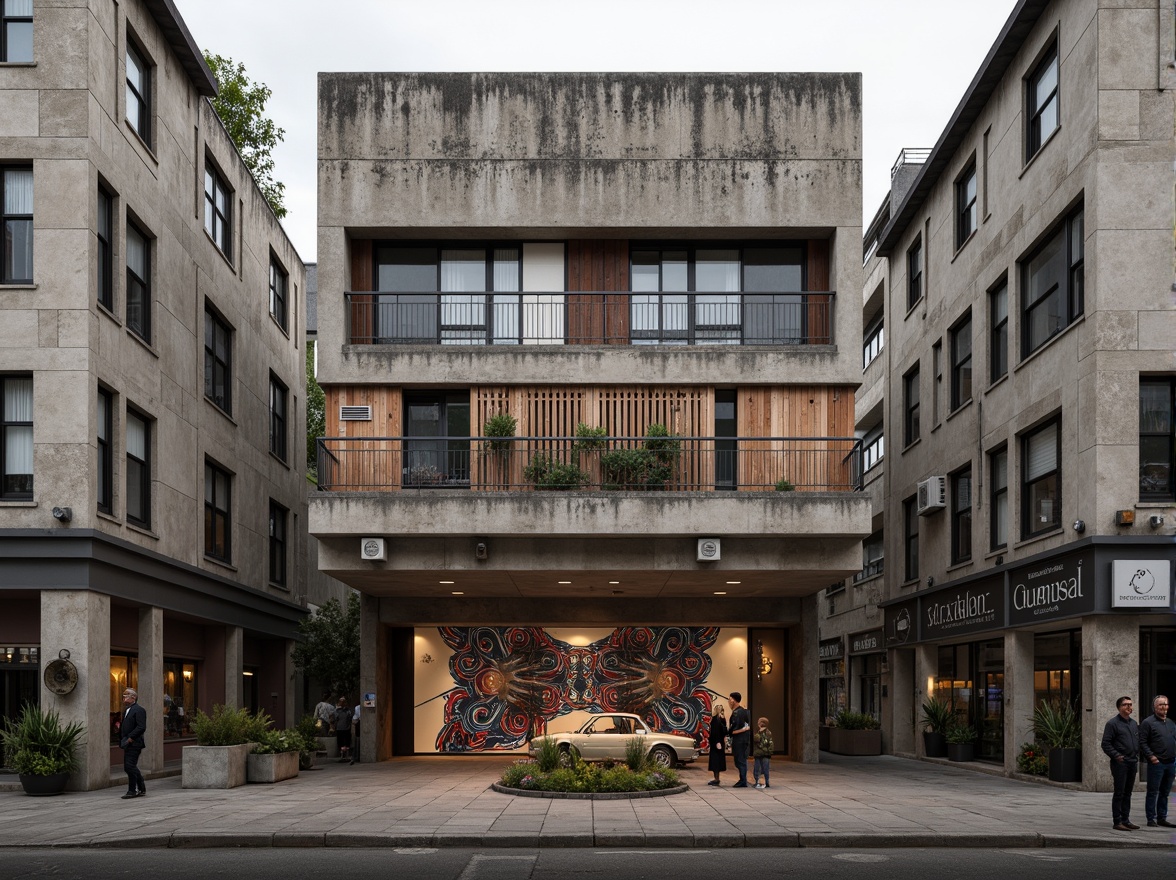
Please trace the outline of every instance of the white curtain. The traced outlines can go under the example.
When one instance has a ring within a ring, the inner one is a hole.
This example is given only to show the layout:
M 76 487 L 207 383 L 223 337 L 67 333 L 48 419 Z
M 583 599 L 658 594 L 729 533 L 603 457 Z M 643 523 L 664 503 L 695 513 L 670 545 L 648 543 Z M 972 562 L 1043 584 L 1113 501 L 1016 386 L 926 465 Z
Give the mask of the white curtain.
M 127 417 L 126 446 L 127 454 L 141 461 L 146 461 L 147 433 L 146 425 L 142 419 L 128 413 Z
M 34 214 L 33 191 L 33 173 L 31 169 L 5 169 L 4 174 L 4 214 Z
M 519 251 L 514 248 L 494 250 L 493 287 L 495 292 L 518 292 L 520 288 L 520 274 Z
M 33 14 L 33 0 L 4 0 L 5 15 L 9 17 L 31 17 Z
M 127 266 L 142 280 L 147 281 L 146 262 L 146 243 L 139 233 L 128 225 L 126 237 L 127 253 Z
M 1057 424 L 1043 430 L 1029 438 L 1027 446 L 1026 480 L 1031 482 L 1056 469 L 1057 463 Z
M 5 466 L 4 472 L 11 475 L 20 474 L 31 474 L 33 470 L 33 429 L 31 425 L 10 425 L 6 430 Z M 32 378 L 9 378 L 4 380 L 4 398 L 3 417 L 5 422 L 32 422 L 33 418 Z

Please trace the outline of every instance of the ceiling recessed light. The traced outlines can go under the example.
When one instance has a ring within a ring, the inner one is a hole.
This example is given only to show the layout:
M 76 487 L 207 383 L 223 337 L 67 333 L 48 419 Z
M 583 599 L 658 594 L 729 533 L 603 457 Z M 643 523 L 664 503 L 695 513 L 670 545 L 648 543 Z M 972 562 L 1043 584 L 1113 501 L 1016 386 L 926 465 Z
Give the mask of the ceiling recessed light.
M 618 581 L 613 580 L 608 582 L 611 585 L 618 585 L 621 583 Z
M 727 591 L 715 591 L 714 594 L 720 596 L 727 595 Z
M 569 581 L 558 581 L 558 584 L 563 585 L 569 585 L 573 582 Z
M 445 585 L 453 585 L 455 582 L 451 580 L 443 580 L 438 582 L 440 583 L 438 584 Z
M 730 580 L 725 582 L 728 585 L 737 585 L 741 584 L 741 581 L 735 580 Z
M 452 591 L 451 594 L 457 596 L 465 595 L 463 591 Z

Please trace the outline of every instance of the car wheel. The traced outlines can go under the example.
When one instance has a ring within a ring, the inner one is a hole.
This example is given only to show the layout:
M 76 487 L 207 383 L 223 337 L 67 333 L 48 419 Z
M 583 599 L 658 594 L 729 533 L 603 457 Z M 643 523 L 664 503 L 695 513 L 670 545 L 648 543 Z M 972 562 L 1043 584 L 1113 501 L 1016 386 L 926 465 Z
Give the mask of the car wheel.
M 559 766 L 565 768 L 572 767 L 580 756 L 579 751 L 573 746 L 569 744 L 565 744 L 560 746 L 559 759 Z
M 676 763 L 676 757 L 672 749 L 664 745 L 658 745 L 653 748 L 650 753 L 650 760 L 655 767 L 664 768 L 673 768 Z

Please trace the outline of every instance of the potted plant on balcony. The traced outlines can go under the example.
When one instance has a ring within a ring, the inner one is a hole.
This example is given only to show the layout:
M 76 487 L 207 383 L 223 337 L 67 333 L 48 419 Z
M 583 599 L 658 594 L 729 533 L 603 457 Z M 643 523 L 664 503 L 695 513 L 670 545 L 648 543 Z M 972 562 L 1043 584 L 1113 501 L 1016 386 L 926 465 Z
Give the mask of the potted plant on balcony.
M 247 757 L 246 770 L 246 782 L 251 783 L 274 783 L 298 776 L 300 766 L 300 753 L 304 748 L 303 737 L 296 729 L 269 730 L 262 733 L 252 747 Z
M 65 788 L 71 774 L 78 766 L 75 748 L 84 732 L 83 725 L 76 722 L 63 726 L 56 712 L 43 710 L 38 706 L 26 703 L 17 719 L 7 719 L 0 736 L 8 765 L 17 772 L 24 791 L 30 796 L 44 796 L 60 794 Z
M 972 726 L 961 723 L 956 717 L 946 733 L 947 755 L 949 761 L 958 762 L 968 762 L 974 760 L 976 731 Z
M 196 745 L 183 746 L 182 755 L 182 788 L 231 788 L 246 784 L 247 757 L 252 744 L 262 739 L 270 724 L 270 719 L 263 711 L 254 716 L 246 709 L 235 709 L 222 705 L 214 705 L 212 714 L 208 715 L 197 709 L 192 721 L 192 729 L 196 739 Z
M 562 462 L 543 453 L 537 453 L 524 470 L 524 477 L 539 490 L 573 490 L 581 488 L 587 483 L 588 477 L 575 462 Z
M 849 710 L 840 710 L 835 717 L 835 725 L 829 729 L 829 751 L 835 754 L 858 756 L 881 755 L 882 749 L 880 723 L 873 715 Z
M 775 482 L 775 491 L 786 492 L 795 491 L 795 485 L 785 477 L 782 477 Z
M 1081 780 L 1081 723 L 1071 704 L 1067 702 L 1052 703 L 1042 700 L 1036 708 L 1031 719 L 1035 739 L 1048 750 L 1048 777 L 1052 782 L 1076 782 Z
M 509 455 L 517 429 L 517 420 L 507 412 L 501 411 L 487 419 L 483 425 L 482 432 L 487 439 L 483 442 L 482 453 L 487 456 L 492 474 L 487 474 L 486 484 L 491 485 L 499 485 L 504 487 L 509 484 Z
M 918 722 L 925 727 L 923 734 L 925 753 L 926 757 L 942 758 L 947 756 L 947 742 L 946 735 L 951 726 L 954 717 L 954 713 L 949 703 L 933 696 L 925 700 L 922 706 L 922 714 Z

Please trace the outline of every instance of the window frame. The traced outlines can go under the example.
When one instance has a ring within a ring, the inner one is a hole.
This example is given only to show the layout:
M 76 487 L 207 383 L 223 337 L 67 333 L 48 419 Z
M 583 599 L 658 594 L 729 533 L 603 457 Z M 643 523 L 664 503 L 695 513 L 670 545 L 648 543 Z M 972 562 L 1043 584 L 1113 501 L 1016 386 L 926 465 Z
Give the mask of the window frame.
M 1000 446 L 988 454 L 989 468 L 989 484 L 990 504 L 989 527 L 990 539 L 989 543 L 990 551 L 1002 550 L 1008 546 L 1008 538 L 1011 525 L 1009 505 L 1009 449 L 1007 443 Z M 1002 510 L 1004 514 L 1004 529 L 1003 540 L 1000 540 L 999 516 Z M 998 479 L 997 460 L 1003 458 L 1003 480 Z
M 1009 320 L 1008 297 L 1008 285 L 1007 276 L 989 290 L 990 352 L 990 372 L 989 379 L 991 385 L 1008 374 L 1009 366 L 1008 324 Z M 998 305 L 1003 306 L 1003 317 L 998 310 Z
M 204 345 L 204 395 L 207 400 L 227 415 L 232 416 L 233 394 L 233 352 L 234 332 L 232 327 L 210 303 L 206 301 L 205 308 Z M 218 333 L 223 334 L 224 340 L 224 357 L 218 353 Z M 219 399 L 216 393 L 218 371 L 222 377 L 220 381 L 223 391 Z
M 114 263 L 115 197 L 101 182 L 97 188 L 96 232 L 97 244 L 97 263 L 96 270 L 97 290 L 96 301 L 105 308 L 113 313 L 115 308 L 114 281 Z
M 204 522 L 204 556 L 225 563 L 231 563 L 232 557 L 232 484 L 233 474 L 206 457 L 205 461 Z M 218 548 L 215 538 L 218 523 L 222 525 L 223 547 Z M 217 478 L 223 478 L 225 489 L 225 498 L 219 498 L 217 491 Z M 208 497 L 210 486 L 212 490 L 212 498 Z
M 145 414 L 129 406 L 125 418 L 128 438 L 131 420 L 135 420 L 143 424 L 144 440 L 144 458 L 132 455 L 129 439 L 125 445 L 126 473 L 127 486 L 124 502 L 124 511 L 127 522 L 145 529 L 150 529 L 152 518 L 151 489 L 152 431 L 153 420 Z M 136 465 L 139 471 L 138 482 L 139 495 L 142 500 L 142 511 L 132 511 L 131 504 L 132 493 L 130 488 L 134 469 L 131 464 Z
M 974 346 L 972 331 L 972 313 L 970 307 L 950 330 L 950 403 L 949 412 L 954 412 L 973 400 L 974 390 L 974 372 L 972 367 Z M 962 343 L 965 339 L 967 344 L 967 352 L 962 352 Z M 966 389 L 964 380 L 966 372 Z
M 126 52 L 124 58 L 125 70 L 126 122 L 148 147 L 152 146 L 153 127 L 152 122 L 152 97 L 155 66 L 148 58 L 140 43 L 128 32 L 126 42 Z M 130 108 L 132 104 L 132 97 L 139 111 L 141 124 L 137 125 L 130 119 Z M 132 59 L 140 72 L 142 81 L 138 84 L 132 82 L 130 72 Z
M 908 277 L 907 292 L 907 311 L 911 311 L 924 296 L 923 284 L 925 263 L 922 244 L 922 236 L 919 235 L 907 251 L 907 273 Z
M 0 164 L 0 232 L 7 240 L 7 229 L 10 222 L 27 222 L 30 245 L 28 277 L 17 277 L 13 274 L 7 246 L 0 264 L 0 284 L 23 285 L 32 285 L 34 280 L 33 276 L 35 259 L 35 185 L 34 166 L 30 163 L 15 163 L 11 164 Z M 27 171 L 33 178 L 33 204 L 31 213 L 9 213 L 6 208 L 7 202 L 8 172 Z
M 978 228 L 978 179 L 976 159 L 973 157 L 955 182 L 955 246 L 958 251 Z M 972 191 L 969 196 L 969 186 Z
M 864 335 L 863 350 L 863 371 L 868 368 L 884 349 L 885 345 L 885 338 L 884 334 L 885 328 L 884 318 L 880 316 L 871 323 Z
M 114 392 L 98 385 L 97 392 L 98 407 L 96 412 L 98 427 L 96 439 L 97 447 L 97 468 L 98 482 L 96 488 L 96 508 L 100 512 L 113 516 L 114 506 L 113 466 L 114 448 Z
M 953 565 L 971 561 L 973 554 L 972 526 L 973 526 L 972 468 L 970 464 L 950 475 L 951 494 L 951 559 Z M 961 497 L 966 490 L 967 506 L 961 505 Z
M 269 405 L 270 425 L 269 452 L 283 462 L 287 462 L 288 451 L 289 447 L 288 436 L 289 388 L 271 371 L 269 377 Z
M 125 249 L 126 282 L 125 299 L 125 319 L 127 328 L 149 344 L 152 336 L 152 288 L 151 281 L 153 239 L 136 223 L 128 218 L 126 225 L 126 235 L 128 243 Z M 130 266 L 131 249 L 129 241 L 132 232 L 142 240 L 144 261 L 144 277 L 140 277 Z M 137 322 L 131 318 L 131 309 L 136 302 L 140 305 L 142 315 L 141 320 Z M 138 295 L 132 295 L 134 291 L 139 291 Z
M 206 159 L 204 185 L 204 229 L 214 244 L 227 260 L 232 264 L 233 206 L 234 191 L 230 188 L 224 176 L 210 159 Z M 217 195 L 223 196 L 225 211 L 221 211 L 217 205 Z
M 867 473 L 884 460 L 885 452 L 885 440 L 882 422 L 867 431 L 863 437 L 861 443 L 862 452 L 861 454 L 863 474 Z
M 919 518 L 917 508 L 918 499 L 917 494 L 903 500 L 903 533 L 904 567 L 904 582 L 918 581 L 919 576 Z
M 1176 501 L 1176 376 L 1140 376 L 1139 461 L 1139 501 L 1144 502 L 1167 502 Z M 1166 442 L 1166 464 L 1168 471 L 1167 485 L 1165 489 L 1157 491 L 1145 491 L 1143 486 L 1144 468 L 1151 464 L 1145 460 L 1145 438 L 1162 439 Z M 1143 405 L 1143 390 L 1145 386 L 1162 386 L 1166 388 L 1168 430 L 1144 430 L 1144 421 L 1146 417 Z
M 1020 260 L 1021 288 L 1020 317 L 1022 327 L 1020 361 L 1024 360 L 1063 332 L 1084 314 L 1084 257 L 1085 241 L 1084 204 L 1080 203 L 1060 220 L 1030 253 Z M 1052 246 L 1058 237 L 1061 237 L 1066 271 L 1059 273 L 1060 281 L 1029 302 L 1031 264 Z M 1046 308 L 1055 294 L 1064 309 L 1060 316 L 1060 324 L 1034 344 L 1032 338 L 1032 313 L 1039 308 Z M 1075 248 L 1074 231 L 1080 227 L 1079 248 Z
M 33 500 L 36 486 L 35 479 L 35 387 L 32 373 L 0 374 L 0 500 L 11 501 Z M 33 431 L 31 455 L 33 459 L 33 471 L 29 476 L 29 487 L 27 491 L 6 489 L 9 475 L 7 469 L 9 436 L 10 428 L 28 428 Z M 28 380 L 31 386 L 32 404 L 34 418 L 29 420 L 8 420 L 6 414 L 7 382 L 18 380 Z
M 1025 160 L 1026 164 L 1036 156 L 1055 131 L 1060 127 L 1060 57 L 1058 51 L 1058 40 L 1056 34 L 1042 51 L 1029 74 L 1025 78 Z M 1054 72 L 1055 80 L 1053 89 L 1039 105 L 1035 99 L 1037 84 L 1042 81 L 1044 73 L 1052 64 L 1055 68 Z M 1048 133 L 1040 130 L 1039 124 L 1046 108 L 1053 103 L 1055 123 Z
M 1062 484 L 1061 420 L 1059 415 L 1054 417 L 1020 435 L 1021 456 L 1020 480 L 1021 496 L 1021 539 L 1025 540 L 1057 530 L 1061 526 Z M 1029 457 L 1029 449 L 1033 438 L 1051 430 L 1055 432 L 1055 459 L 1053 468 L 1035 477 L 1030 478 Z M 1055 481 L 1053 499 L 1042 499 L 1052 501 L 1054 513 L 1052 520 L 1037 528 L 1030 527 L 1035 523 L 1032 507 L 1034 488 L 1049 481 L 1052 477 Z
M 36 37 L 32 31 L 34 24 L 34 15 L 7 15 L 4 0 L 0 0 L 0 62 L 8 64 L 28 64 L 34 62 L 34 57 L 32 51 L 35 47 L 35 43 L 30 39 L 30 54 L 28 58 L 10 58 L 9 35 L 9 24 L 26 23 L 30 25 L 31 36 Z
M 289 509 L 270 498 L 269 503 L 268 525 L 269 543 L 268 579 L 271 584 L 288 590 L 288 572 L 287 555 L 288 525 Z
M 269 270 L 269 304 L 270 314 L 282 329 L 283 331 L 288 332 L 288 301 L 289 275 L 271 252 Z
M 920 365 L 917 361 L 913 367 L 903 375 L 903 432 L 904 448 L 908 447 L 920 439 L 921 435 L 920 415 L 921 397 L 921 390 L 919 377 Z

